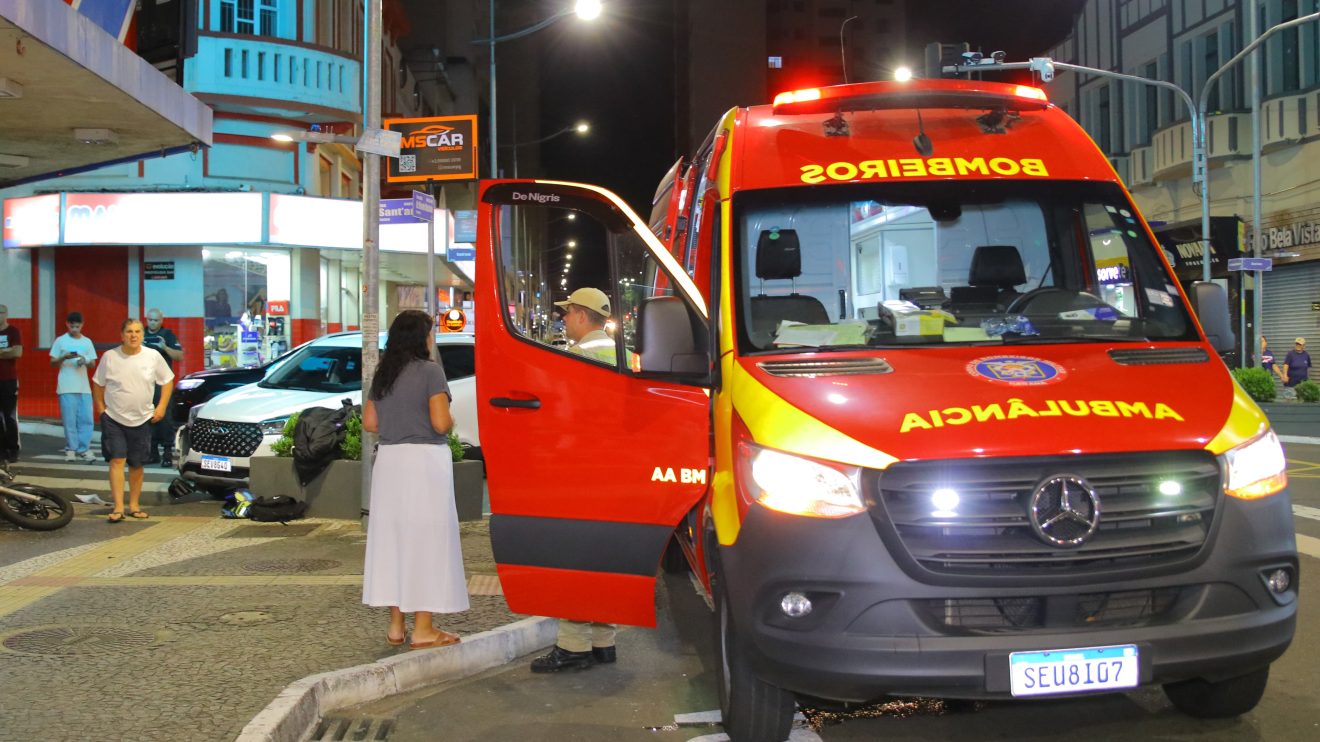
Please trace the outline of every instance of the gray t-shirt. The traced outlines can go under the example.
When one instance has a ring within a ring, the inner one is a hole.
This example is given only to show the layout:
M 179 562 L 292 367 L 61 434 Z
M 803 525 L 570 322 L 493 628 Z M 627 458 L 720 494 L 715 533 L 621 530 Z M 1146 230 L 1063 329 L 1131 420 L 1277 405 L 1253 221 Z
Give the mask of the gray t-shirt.
M 452 400 L 443 368 L 435 362 L 416 360 L 404 367 L 386 397 L 372 400 L 375 406 L 379 429 L 379 443 L 383 445 L 406 444 L 430 444 L 447 445 L 447 437 L 435 432 L 431 426 L 429 412 L 429 398 L 442 393 Z

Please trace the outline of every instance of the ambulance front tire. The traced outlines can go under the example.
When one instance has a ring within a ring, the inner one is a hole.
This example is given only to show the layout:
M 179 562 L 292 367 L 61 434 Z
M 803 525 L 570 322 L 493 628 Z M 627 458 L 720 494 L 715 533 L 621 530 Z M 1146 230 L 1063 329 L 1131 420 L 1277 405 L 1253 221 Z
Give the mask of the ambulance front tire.
M 1165 694 L 1174 707 L 1183 713 L 1196 718 L 1230 718 L 1239 716 L 1254 709 L 1264 695 L 1269 675 L 1269 665 L 1248 674 L 1215 682 L 1197 679 L 1163 685 Z
M 795 706 L 794 694 L 759 679 L 752 671 L 741 649 L 729 608 L 726 592 L 720 574 L 716 571 L 712 576 L 716 604 L 719 693 L 723 727 L 731 742 L 780 742 L 787 739 L 790 733 Z

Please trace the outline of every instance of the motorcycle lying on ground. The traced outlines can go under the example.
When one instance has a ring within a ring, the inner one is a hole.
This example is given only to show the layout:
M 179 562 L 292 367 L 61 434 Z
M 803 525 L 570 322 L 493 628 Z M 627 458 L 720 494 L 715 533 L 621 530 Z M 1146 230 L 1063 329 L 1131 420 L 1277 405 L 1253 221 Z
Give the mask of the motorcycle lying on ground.
M 13 475 L 7 468 L 0 466 L 0 516 L 21 528 L 42 531 L 51 531 L 67 525 L 74 516 L 73 503 L 66 496 L 40 486 L 18 483 Z

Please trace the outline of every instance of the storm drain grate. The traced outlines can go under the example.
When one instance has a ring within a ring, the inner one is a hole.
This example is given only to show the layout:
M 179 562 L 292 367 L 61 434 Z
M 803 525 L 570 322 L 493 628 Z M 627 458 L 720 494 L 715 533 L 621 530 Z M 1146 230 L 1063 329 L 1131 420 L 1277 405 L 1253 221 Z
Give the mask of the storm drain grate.
M 498 576 L 494 575 L 476 574 L 469 577 L 467 586 L 469 595 L 480 596 L 497 596 L 503 594 L 502 587 Z
M 19 632 L 6 637 L 0 642 L 6 650 L 24 654 L 57 657 L 94 654 L 135 652 L 151 646 L 157 640 L 154 635 L 131 630 L 70 626 L 51 626 Z
M 270 525 L 247 525 L 241 526 L 226 534 L 224 538 L 275 538 L 305 536 L 318 528 L 319 524 L 305 524 L 282 526 L 272 524 Z
M 396 727 L 397 719 L 393 718 L 367 717 L 331 717 L 321 718 L 309 742 L 332 742 L 351 741 L 355 742 L 387 740 Z
M 262 573 L 310 573 L 339 567 L 342 562 L 325 559 L 306 559 L 293 558 L 289 559 L 254 560 L 242 563 L 243 571 Z

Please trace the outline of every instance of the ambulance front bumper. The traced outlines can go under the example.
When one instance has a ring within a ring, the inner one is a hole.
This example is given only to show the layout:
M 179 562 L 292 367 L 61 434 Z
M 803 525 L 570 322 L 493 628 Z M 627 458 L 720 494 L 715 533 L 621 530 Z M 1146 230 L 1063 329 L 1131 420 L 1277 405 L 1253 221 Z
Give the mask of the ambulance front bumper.
M 1254 502 L 1225 499 L 1210 537 L 1196 558 L 1146 576 L 1131 569 L 1026 577 L 935 575 L 891 554 L 870 514 L 833 521 L 785 515 L 754 505 L 748 512 L 734 545 L 720 548 L 720 567 L 730 607 L 754 672 L 765 681 L 807 697 L 863 703 L 887 695 L 924 695 L 961 698 L 1010 698 L 1009 654 L 1018 652 L 1129 645 L 1138 647 L 1140 685 L 1196 678 L 1227 679 L 1267 665 L 1284 653 L 1295 632 L 1298 572 L 1289 499 L 1282 493 Z M 789 593 L 804 594 L 813 604 L 809 614 L 791 619 L 781 606 Z M 1265 576 L 1282 568 L 1291 576 L 1291 587 L 1280 594 L 1270 591 Z

